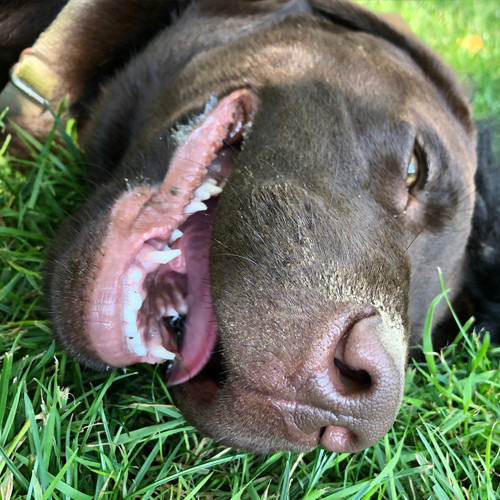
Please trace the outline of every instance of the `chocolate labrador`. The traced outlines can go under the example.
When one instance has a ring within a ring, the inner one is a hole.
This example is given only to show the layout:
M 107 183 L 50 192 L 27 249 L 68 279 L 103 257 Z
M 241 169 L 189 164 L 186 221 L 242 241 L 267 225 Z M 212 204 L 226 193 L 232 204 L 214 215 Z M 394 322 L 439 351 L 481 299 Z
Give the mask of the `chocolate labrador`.
M 65 26 L 57 36 L 63 53 L 28 51 L 26 57 L 39 58 L 54 79 L 49 103 L 68 95 L 72 113 L 79 121 L 81 145 L 86 152 L 93 180 L 100 184 L 79 211 L 65 222 L 49 253 L 46 274 L 48 304 L 56 338 L 83 364 L 104 370 L 140 362 L 165 364 L 169 386 L 183 414 L 203 433 L 229 446 L 258 452 L 310 449 L 318 445 L 339 452 L 354 452 L 373 445 L 391 428 L 401 403 L 409 348 L 421 343 L 426 309 L 441 290 L 436 268 L 440 266 L 452 300 L 464 305 L 464 315 L 482 291 L 470 276 L 468 245 L 475 202 L 476 130 L 466 98 L 453 72 L 400 22 L 383 18 L 345 0 L 179 1 L 100 0 L 77 2 L 75 12 L 58 24 Z M 19 122 L 35 133 L 46 130 L 51 117 L 46 111 L 35 117 L 18 116 Z M 435 326 L 442 335 L 448 314 L 445 306 L 435 311 Z M 18 12 L 18 2 L 9 1 L 4 12 Z M 481 217 L 490 217 L 491 200 Z M 48 2 L 58 10 L 63 2 Z

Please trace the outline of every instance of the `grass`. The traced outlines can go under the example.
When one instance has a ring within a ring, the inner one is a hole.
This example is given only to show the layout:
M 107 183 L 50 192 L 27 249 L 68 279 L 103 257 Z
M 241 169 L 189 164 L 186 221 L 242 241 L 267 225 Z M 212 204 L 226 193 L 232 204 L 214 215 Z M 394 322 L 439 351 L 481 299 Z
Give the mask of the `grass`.
M 58 225 L 68 212 L 73 212 L 85 195 L 81 155 L 70 140 L 73 124 L 67 126 L 68 147 L 58 147 L 51 136 L 44 145 L 19 132 L 32 151 L 32 161 L 15 159 L 8 155 L 8 144 L 0 145 L 0 493 L 1 499 L 152 499 L 340 499 L 395 498 L 482 499 L 500 499 L 500 347 L 490 345 L 488 334 L 482 340 L 470 333 L 471 323 L 456 331 L 463 341 L 438 354 L 428 354 L 424 363 L 411 363 L 407 371 L 405 398 L 399 415 L 389 434 L 373 447 L 355 455 L 330 453 L 320 448 L 308 454 L 279 453 L 267 456 L 256 456 L 216 446 L 188 425 L 173 405 L 163 382 L 162 368 L 135 366 L 128 370 L 102 374 L 87 370 L 73 361 L 53 343 L 44 312 L 40 271 L 44 252 Z M 415 31 L 448 60 L 464 79 L 474 83 L 474 105 L 477 116 L 500 116 L 500 5 L 493 1 L 372 1 L 362 3 L 377 9 L 401 12 Z M 485 46 L 475 52 L 462 40 L 471 35 L 479 35 Z M 430 329 L 425 330 L 425 350 L 430 352 Z

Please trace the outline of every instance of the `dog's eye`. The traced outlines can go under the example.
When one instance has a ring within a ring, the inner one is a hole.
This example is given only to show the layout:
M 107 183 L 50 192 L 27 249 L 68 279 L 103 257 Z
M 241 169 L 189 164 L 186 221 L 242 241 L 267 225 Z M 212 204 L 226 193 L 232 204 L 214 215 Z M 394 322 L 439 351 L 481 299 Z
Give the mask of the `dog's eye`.
M 415 185 L 418 179 L 420 167 L 418 159 L 415 153 L 413 153 L 407 168 L 407 173 L 406 182 L 407 190 L 410 191 Z
M 426 177 L 426 172 L 425 163 L 421 159 L 421 154 L 415 149 L 407 166 L 406 185 L 408 193 L 412 193 L 416 190 L 422 188 L 425 183 Z

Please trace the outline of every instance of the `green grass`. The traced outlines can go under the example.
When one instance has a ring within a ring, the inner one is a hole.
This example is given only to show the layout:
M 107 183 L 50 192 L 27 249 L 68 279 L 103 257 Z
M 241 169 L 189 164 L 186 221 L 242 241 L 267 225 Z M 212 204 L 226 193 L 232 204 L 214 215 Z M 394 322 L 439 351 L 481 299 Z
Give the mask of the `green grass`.
M 468 91 L 477 117 L 500 116 L 500 2 L 493 0 L 356 0 L 360 4 L 376 11 L 398 13 L 403 17 L 413 31 L 430 47 L 443 57 L 447 63 L 453 67 Z M 464 38 L 476 35 L 482 38 L 484 45 L 480 50 L 470 50 Z
M 490 345 L 486 335 L 482 341 L 462 329 L 463 342 L 439 354 L 429 354 L 423 364 L 412 363 L 407 371 L 405 398 L 395 425 L 386 437 L 370 449 L 356 455 L 336 454 L 319 449 L 308 454 L 279 453 L 268 456 L 256 456 L 220 447 L 196 433 L 174 407 L 163 382 L 162 368 L 135 366 L 128 370 L 102 374 L 84 369 L 53 344 L 44 313 L 40 271 L 45 250 L 58 225 L 68 212 L 73 212 L 85 195 L 81 154 L 73 145 L 61 149 L 50 137 L 46 144 L 40 144 L 23 135 L 32 150 L 33 160 L 23 161 L 10 157 L 5 144 L 0 150 L 0 499 L 98 498 L 241 499 L 280 498 L 303 499 L 380 498 L 500 499 L 500 347 Z M 500 6 L 494 0 L 481 2 L 379 1 L 364 1 L 369 6 L 402 13 L 416 31 L 475 86 L 474 103 L 477 115 L 498 115 L 500 104 Z M 456 42 L 471 34 L 479 34 L 487 44 L 480 52 L 470 53 Z M 426 330 L 427 351 L 430 333 Z

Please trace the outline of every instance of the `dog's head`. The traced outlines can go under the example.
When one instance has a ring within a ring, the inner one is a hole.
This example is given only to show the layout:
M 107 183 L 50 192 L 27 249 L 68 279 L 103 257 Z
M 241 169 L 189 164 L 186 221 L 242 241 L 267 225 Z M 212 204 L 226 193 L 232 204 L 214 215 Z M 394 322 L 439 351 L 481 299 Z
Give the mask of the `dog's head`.
M 475 139 L 469 109 L 451 72 L 418 40 L 358 6 L 341 1 L 312 0 L 308 2 L 208 2 L 187 9 L 174 24 L 160 33 L 105 86 L 81 132 L 91 163 L 107 167 L 99 188 L 62 230 L 51 251 L 47 271 L 50 308 L 57 337 L 79 359 L 95 368 L 168 360 L 169 380 L 181 410 L 204 433 L 231 446 L 257 451 L 282 449 L 305 450 L 320 444 L 335 451 L 357 451 L 374 443 L 390 429 L 401 403 L 408 346 L 420 341 L 426 308 L 440 290 L 435 267 L 440 266 L 449 286 L 459 288 L 474 199 Z

